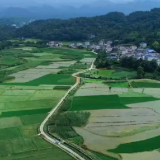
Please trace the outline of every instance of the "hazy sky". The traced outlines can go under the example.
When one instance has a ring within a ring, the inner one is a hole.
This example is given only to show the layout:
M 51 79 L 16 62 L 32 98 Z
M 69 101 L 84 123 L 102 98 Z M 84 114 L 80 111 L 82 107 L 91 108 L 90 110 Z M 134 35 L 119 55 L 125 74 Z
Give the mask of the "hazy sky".
M 0 6 L 4 6 L 7 7 L 11 6 L 14 7 L 18 7 L 22 6 L 25 7 L 30 6 L 34 6 L 42 4 L 50 4 L 54 5 L 56 4 L 65 5 L 69 4 L 67 5 L 79 6 L 84 4 L 88 4 L 92 3 L 96 1 L 108 1 L 106 0 L 0 0 Z M 117 3 L 121 2 L 132 1 L 134 0 L 109 0 L 113 2 L 119 2 Z

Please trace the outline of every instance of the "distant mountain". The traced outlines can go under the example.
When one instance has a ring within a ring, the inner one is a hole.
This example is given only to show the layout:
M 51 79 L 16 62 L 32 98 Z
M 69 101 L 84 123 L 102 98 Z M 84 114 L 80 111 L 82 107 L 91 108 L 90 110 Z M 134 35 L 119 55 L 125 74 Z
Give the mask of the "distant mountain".
M 136 0 L 132 2 L 124 3 L 114 3 L 108 0 L 98 0 L 93 3 L 85 5 L 83 5 L 77 8 L 72 6 L 66 5 L 57 6 L 56 4 L 55 6 L 49 5 L 37 5 L 35 1 L 35 3 L 33 3 L 33 6 L 25 5 L 27 6 L 23 8 L 21 7 L 12 7 L 4 9 L 0 9 L 0 17 L 22 17 L 38 19 L 45 19 L 56 18 L 65 19 L 79 17 L 89 17 L 101 15 L 106 14 L 110 12 L 116 11 L 121 12 L 128 14 L 135 11 L 148 11 L 151 9 L 156 7 L 156 8 L 160 7 L 160 1 L 146 0 Z M 17 0 L 18 3 L 21 0 Z
M 15 28 L 18 28 L 28 24 L 34 21 L 34 19 L 26 18 L 0 18 L 0 25 L 5 26 L 11 26 Z
M 160 8 L 156 8 L 149 11 L 140 11 L 134 12 L 128 15 L 120 12 L 113 12 L 106 14 L 102 16 L 88 17 L 74 18 L 66 20 L 57 19 L 39 20 L 33 22 L 28 25 L 22 27 L 18 29 L 16 33 L 17 33 L 18 37 L 35 38 L 47 40 L 64 41 L 77 41 L 92 40 L 90 35 L 95 35 L 95 38 L 93 40 L 97 41 L 102 39 L 109 40 L 116 40 L 122 44 L 128 44 L 126 43 L 136 44 L 136 45 L 143 41 L 148 43 L 150 46 L 158 44 L 160 46 Z
M 30 18 L 33 16 L 32 14 L 28 9 L 16 7 L 12 7 L 8 8 L 2 11 L 0 17 L 4 17 L 2 18 L 7 17 L 19 17 L 17 18 L 21 17 L 25 17 Z

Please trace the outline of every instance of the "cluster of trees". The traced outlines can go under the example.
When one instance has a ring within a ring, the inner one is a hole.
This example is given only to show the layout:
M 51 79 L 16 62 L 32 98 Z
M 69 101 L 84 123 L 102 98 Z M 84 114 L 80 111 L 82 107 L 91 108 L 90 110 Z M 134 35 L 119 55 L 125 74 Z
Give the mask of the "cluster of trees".
M 106 58 L 106 54 L 102 53 L 99 53 L 97 57 L 95 62 L 96 68 L 106 68 L 110 69 L 115 66 L 121 66 L 119 67 L 127 68 L 131 70 L 136 70 L 137 72 L 137 78 L 143 78 L 145 77 L 145 73 L 151 73 L 154 75 L 150 78 L 158 79 L 159 81 L 160 77 L 160 67 L 158 65 L 156 60 L 149 61 L 141 59 L 137 59 L 133 57 L 125 57 L 120 59 L 120 61 L 114 60 L 110 60 Z
M 110 60 L 106 58 L 106 54 L 107 53 L 103 52 L 98 54 L 96 59 L 95 62 L 96 68 L 106 68 L 110 69 L 113 65 L 113 64 L 117 64 L 118 63 L 117 60 Z
M 144 41 L 148 43 L 152 47 L 158 51 L 160 51 L 160 9 L 153 9 L 150 11 L 140 11 L 134 12 L 128 15 L 118 12 L 112 12 L 102 16 L 87 18 L 84 17 L 65 20 L 56 19 L 42 20 L 38 20 L 33 22 L 18 29 L 13 27 L 9 26 L 0 25 L 0 40 L 9 39 L 15 37 L 36 38 L 46 40 L 74 41 L 78 41 L 89 40 L 91 37 L 91 35 L 96 35 L 93 41 L 97 41 L 101 39 L 109 40 L 113 40 L 117 44 L 122 44 L 130 43 L 138 45 L 139 43 Z
M 0 72 L 0 83 L 1 83 L 7 80 L 14 79 L 16 77 L 10 76 L 8 76 L 7 72 L 3 70 L 1 71 Z
M 90 116 L 90 113 L 88 112 L 65 112 L 67 113 L 62 113 L 53 117 L 52 116 L 52 120 L 50 120 L 50 132 L 55 133 L 56 133 L 60 136 L 65 139 L 78 137 L 77 133 L 76 133 L 72 127 L 74 126 L 81 127 L 85 125 L 87 124 L 85 123 L 87 123 Z
M 106 15 L 89 18 L 77 18 L 65 20 L 55 19 L 44 20 L 40 20 L 36 21 L 17 30 L 17 35 L 22 37 L 31 38 L 37 38 L 51 40 L 62 40 L 60 41 L 66 40 L 70 41 L 74 40 L 78 41 L 79 40 L 85 40 L 90 39 L 91 35 L 95 35 L 96 36 L 95 40 L 103 39 L 110 40 L 119 40 L 115 43 L 129 43 L 138 44 L 143 41 L 146 41 L 149 45 L 154 47 L 156 49 L 160 50 L 160 43 L 159 45 L 160 37 L 160 9 L 152 9 L 151 11 L 147 11 L 143 12 L 143 11 L 134 12 L 128 15 L 118 12 L 111 12 Z
M 132 57 L 125 57 L 120 60 L 120 65 L 123 67 L 131 69 L 137 70 L 140 65 L 143 69 L 144 71 L 145 72 L 154 73 L 157 68 L 158 68 L 158 64 L 157 64 L 156 60 L 148 61 L 140 59 L 138 61 L 136 58 Z
M 16 36 L 16 32 L 15 34 L 16 28 L 10 26 L 4 25 L 0 25 L 0 41 L 7 40 L 12 38 Z

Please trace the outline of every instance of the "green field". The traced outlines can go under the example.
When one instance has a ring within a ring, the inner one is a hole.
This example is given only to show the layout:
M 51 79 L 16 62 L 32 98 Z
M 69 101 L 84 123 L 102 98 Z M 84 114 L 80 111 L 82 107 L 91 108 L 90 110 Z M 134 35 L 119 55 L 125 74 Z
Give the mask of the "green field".
M 98 69 L 100 70 L 95 70 L 87 72 L 86 75 L 86 76 L 90 76 L 92 78 L 99 78 L 114 79 L 125 79 L 126 77 L 129 78 L 133 78 L 138 74 L 134 71 L 125 71 L 119 70 L 121 71 L 117 70 L 119 71 L 113 70 L 104 70 Z
M 123 82 L 111 83 L 106 83 L 108 82 L 104 83 L 111 87 L 116 88 L 128 88 L 128 86 L 127 82 Z
M 134 71 L 129 71 L 131 72 L 127 71 L 117 71 L 119 72 L 114 72 L 111 76 L 111 78 L 116 79 L 125 79 L 126 77 L 129 78 L 133 78 L 138 74 Z
M 59 85 L 73 85 L 75 82 L 75 78 L 71 77 L 73 76 L 67 75 L 54 74 L 51 74 L 44 76 L 29 82 L 28 83 L 27 85 L 33 86 L 36 85 L 36 86 L 42 84 L 46 84 L 50 85 L 54 84 Z
M 91 77 L 95 78 L 102 77 L 104 78 L 111 77 L 114 72 L 114 70 L 95 70 L 94 72 L 94 70 L 88 73 L 92 76 Z
M 90 110 L 107 109 L 125 109 L 129 108 L 127 107 L 120 102 L 120 97 L 119 99 L 118 95 L 110 95 L 106 96 L 87 96 L 75 97 L 73 98 L 72 107 L 71 106 L 70 111 L 75 111 L 86 110 Z
M 25 83 L 1 83 L 0 85 L 13 85 L 28 86 L 32 86 L 47 85 L 71 85 L 75 84 L 75 78 L 70 75 L 60 74 L 50 74 L 43 76 L 39 78 L 33 80 Z
M 132 97 L 113 95 L 108 95 L 104 96 L 100 95 L 102 96 L 86 96 L 74 97 L 73 100 L 72 105 L 70 109 L 70 111 L 90 110 L 108 109 L 126 109 L 129 108 L 125 105 L 130 104 L 145 102 L 155 101 L 159 100 L 158 98 L 143 96 L 140 95 L 136 97 Z
M 40 123 L 46 118 L 47 114 L 39 114 L 35 115 L 36 114 L 32 115 L 28 115 L 22 116 L 20 117 L 23 124 L 25 125 L 36 124 Z
M 132 87 L 135 88 L 160 88 L 160 83 L 146 82 L 131 82 Z
M 84 79 L 84 82 L 87 83 L 104 83 L 104 81 L 102 80 L 90 79 Z
M 156 149 L 159 149 L 160 147 L 160 136 L 159 136 L 149 139 L 141 141 L 129 143 L 119 145 L 116 149 L 109 150 L 110 152 L 119 153 L 134 153 L 141 152 L 152 151 Z
M 148 102 L 160 100 L 158 98 L 150 97 L 120 97 L 120 102 L 125 105 L 128 104 L 140 103 L 144 102 Z

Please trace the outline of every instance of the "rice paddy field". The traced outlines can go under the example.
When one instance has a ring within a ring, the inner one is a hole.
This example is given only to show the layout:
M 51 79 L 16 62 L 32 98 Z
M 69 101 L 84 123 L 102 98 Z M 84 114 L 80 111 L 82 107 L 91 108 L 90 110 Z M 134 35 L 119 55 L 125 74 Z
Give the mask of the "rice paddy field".
M 4 50 L 0 53 L 2 54 L 0 61 L 2 67 L 0 69 L 6 73 L 10 76 L 14 77 L 13 79 L 0 83 L 0 159 L 7 160 L 43 160 L 45 159 L 50 160 L 54 159 L 59 160 L 72 160 L 74 159 L 63 151 L 46 142 L 39 135 L 39 127 L 40 125 L 52 108 L 54 108 L 60 100 L 66 93 L 71 86 L 75 83 L 75 78 L 72 77 L 71 74 L 59 74 L 63 67 L 69 68 L 70 67 L 77 63 L 77 60 L 82 60 L 86 57 L 90 58 L 94 58 L 96 56 L 92 53 L 87 51 L 82 50 L 75 50 L 59 48 L 39 48 L 26 46 L 22 46 L 18 48 L 12 48 Z M 28 39 L 24 42 L 36 42 L 39 40 Z M 84 66 L 87 59 L 83 62 L 79 62 L 81 66 Z M 74 68 L 74 72 L 77 72 L 78 69 Z

